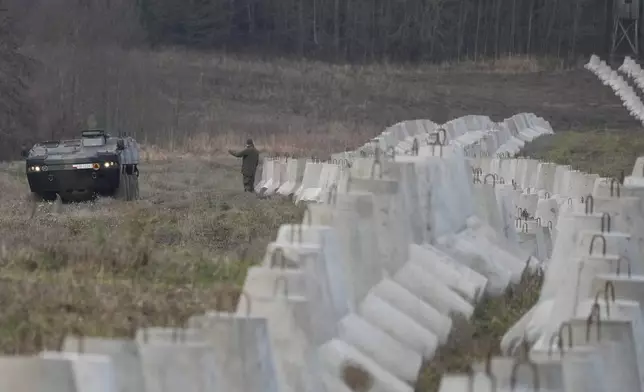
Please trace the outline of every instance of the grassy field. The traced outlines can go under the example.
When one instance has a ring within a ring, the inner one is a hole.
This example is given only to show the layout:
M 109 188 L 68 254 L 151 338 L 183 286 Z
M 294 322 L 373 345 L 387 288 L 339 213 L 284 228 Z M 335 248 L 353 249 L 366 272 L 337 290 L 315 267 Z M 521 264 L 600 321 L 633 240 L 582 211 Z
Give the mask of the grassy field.
M 181 325 L 187 317 L 197 312 L 215 308 L 230 309 L 232 302 L 216 303 L 222 285 L 242 285 L 249 265 L 259 260 L 280 224 L 301 221 L 302 212 L 287 200 L 261 200 L 239 191 L 241 183 L 237 162 L 233 160 L 177 159 L 153 162 L 142 166 L 141 202 L 123 203 L 109 198 L 90 203 L 60 205 L 47 203 L 34 206 L 29 200 L 22 164 L 4 164 L 0 173 L 0 236 L 1 242 L 0 269 L 0 351 L 5 352 L 34 352 L 40 344 L 54 349 L 64 333 L 76 330 L 88 335 L 118 336 L 131 333 L 133 327 L 151 325 Z M 22 336 L 28 330 L 32 335 Z
M 21 164 L 0 165 L 0 351 L 7 353 L 30 353 L 43 347 L 54 348 L 68 331 L 90 335 L 125 336 L 139 325 L 180 325 L 190 314 L 212 308 L 230 309 L 233 302 L 216 301 L 222 286 L 241 285 L 248 267 L 258 261 L 280 225 L 301 220 L 302 211 L 287 200 L 259 199 L 243 193 L 237 161 L 214 155 L 251 135 L 267 150 L 317 156 L 360 144 L 396 121 L 424 118 L 440 121 L 466 114 L 487 114 L 497 121 L 519 112 L 533 112 L 550 120 L 557 134 L 529 145 L 527 154 L 559 163 L 573 163 L 582 169 L 613 175 L 630 168 L 644 144 L 638 137 L 639 125 L 629 117 L 617 98 L 586 70 L 547 71 L 534 61 L 496 65 L 410 68 L 385 66 L 345 67 L 305 62 L 266 62 L 220 56 L 206 58 L 191 54 L 180 57 L 165 53 L 145 57 L 158 65 L 148 69 L 170 77 L 183 60 L 182 72 L 201 72 L 208 88 L 200 106 L 198 96 L 183 92 L 192 121 L 203 116 L 205 122 L 172 146 L 178 153 L 165 153 L 156 148 L 142 167 L 141 201 L 127 204 L 107 199 L 92 204 L 32 205 Z M 528 277 L 504 297 L 484 300 L 471 323 L 458 321 L 449 342 L 424 369 L 416 391 L 434 392 L 444 371 L 461 371 L 471 362 L 497 350 L 500 337 L 536 300 L 541 282 L 535 277 Z M 156 91 L 143 89 L 151 98 L 141 109 L 144 116 L 154 116 L 150 108 L 158 98 Z M 208 124 L 218 125 L 209 132 Z
M 638 156 L 644 155 L 644 140 L 641 129 L 627 130 L 622 131 L 606 129 L 599 130 L 593 129 L 587 130 L 580 129 L 572 131 L 547 136 L 537 140 L 526 148 L 524 153 L 542 160 L 569 165 L 576 169 L 609 177 L 619 178 L 623 170 L 626 176 L 631 175 L 634 162 Z
M 54 133 L 41 136 L 51 138 L 62 133 L 75 134 L 92 113 L 100 124 L 135 133 L 138 139 L 170 149 L 179 149 L 199 154 L 213 154 L 240 147 L 247 137 L 252 137 L 259 148 L 268 151 L 323 158 L 329 153 L 357 147 L 389 126 L 404 120 L 425 119 L 441 122 L 466 114 L 486 114 L 497 122 L 520 112 L 533 112 L 548 119 L 558 131 L 573 129 L 638 129 L 638 124 L 628 114 L 610 88 L 602 85 L 593 74 L 585 70 L 562 70 L 551 62 L 521 57 L 504 58 L 493 62 L 409 66 L 391 65 L 350 66 L 302 60 L 263 59 L 180 50 L 168 50 L 153 52 L 117 49 L 112 47 L 91 49 L 71 47 L 44 46 L 26 48 L 25 52 L 40 60 L 41 70 L 35 78 L 33 92 L 40 116 L 40 130 Z M 61 129 L 61 116 L 70 123 Z

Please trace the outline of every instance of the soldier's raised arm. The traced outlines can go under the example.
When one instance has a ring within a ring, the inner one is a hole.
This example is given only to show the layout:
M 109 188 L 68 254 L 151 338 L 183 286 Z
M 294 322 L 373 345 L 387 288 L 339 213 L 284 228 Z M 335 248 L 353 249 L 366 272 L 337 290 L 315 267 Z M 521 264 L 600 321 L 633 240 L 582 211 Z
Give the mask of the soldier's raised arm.
M 229 150 L 229 152 L 230 154 L 236 157 L 240 157 L 242 158 L 248 155 L 251 149 L 250 148 L 246 148 L 243 150 L 238 152 L 232 151 L 234 150 Z

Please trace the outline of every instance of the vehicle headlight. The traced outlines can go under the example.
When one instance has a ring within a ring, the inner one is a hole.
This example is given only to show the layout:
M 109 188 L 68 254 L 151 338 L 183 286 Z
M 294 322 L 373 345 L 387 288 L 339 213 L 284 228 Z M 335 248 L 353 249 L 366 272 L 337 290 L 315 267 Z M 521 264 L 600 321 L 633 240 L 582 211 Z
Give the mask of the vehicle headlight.
M 105 168 L 115 167 L 117 164 L 116 162 L 110 161 L 109 162 L 105 162 L 104 165 Z
M 33 166 L 31 166 L 29 167 L 29 171 L 35 172 L 39 172 L 41 171 L 41 167 L 37 165 Z

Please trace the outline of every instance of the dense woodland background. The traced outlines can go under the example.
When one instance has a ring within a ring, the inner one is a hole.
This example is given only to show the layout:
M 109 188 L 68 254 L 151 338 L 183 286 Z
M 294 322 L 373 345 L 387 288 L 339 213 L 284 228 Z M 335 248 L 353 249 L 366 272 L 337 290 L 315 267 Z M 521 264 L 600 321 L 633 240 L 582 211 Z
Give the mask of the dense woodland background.
M 191 108 L 187 94 L 198 94 L 184 86 L 203 82 L 203 74 L 167 68 L 156 54 L 168 47 L 184 47 L 200 51 L 211 50 L 227 53 L 245 52 L 256 55 L 305 56 L 338 62 L 438 62 L 497 58 L 510 54 L 555 57 L 573 63 L 593 52 L 603 53 L 608 47 L 612 4 L 603 0 L 0 0 L 0 74 L 0 158 L 15 154 L 20 144 L 33 142 L 34 138 L 57 137 L 77 131 L 89 113 L 96 114 L 102 126 L 115 126 L 150 132 L 168 126 L 198 128 L 196 116 L 201 108 Z M 201 89 L 195 102 L 208 98 Z M 164 117 L 163 113 L 174 113 L 174 117 Z M 164 91 L 151 91 L 151 85 Z
M 507 53 L 570 56 L 596 50 L 598 45 L 607 45 L 604 39 L 610 14 L 605 0 L 239 0 L 140 0 L 140 16 L 151 44 L 175 44 L 232 50 L 243 48 L 266 52 L 291 53 L 354 61 L 366 61 L 383 59 L 413 61 L 432 61 L 499 56 Z

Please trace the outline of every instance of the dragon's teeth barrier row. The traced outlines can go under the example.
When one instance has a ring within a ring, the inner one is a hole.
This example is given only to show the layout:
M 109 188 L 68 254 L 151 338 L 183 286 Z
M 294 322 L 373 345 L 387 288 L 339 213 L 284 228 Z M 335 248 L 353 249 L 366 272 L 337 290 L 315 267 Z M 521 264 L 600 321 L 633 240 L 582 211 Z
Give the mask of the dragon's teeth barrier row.
M 294 202 L 308 204 L 303 223 L 283 225 L 258 266 L 250 268 L 242 290 L 223 288 L 213 304 L 241 294 L 234 313 L 209 312 L 192 316 L 184 328 L 140 328 L 134 340 L 67 336 L 61 352 L 44 352 L 37 357 L 0 357 L 0 390 L 72 392 L 135 392 L 202 391 L 287 392 L 412 391 L 422 363 L 434 356 L 437 348 L 446 342 L 456 316 L 472 318 L 476 304 L 486 295 L 502 295 L 510 284 L 519 282 L 525 270 L 545 273 L 544 295 L 539 305 L 506 335 L 503 348 L 512 352 L 524 336 L 538 342 L 530 359 L 494 358 L 488 368 L 502 388 L 516 381 L 517 390 L 532 391 L 530 374 L 524 369 L 511 378 L 513 367 L 538 368 L 537 381 L 551 390 L 576 391 L 580 377 L 598 387 L 621 369 L 622 390 L 633 390 L 642 358 L 640 327 L 638 276 L 644 244 L 644 217 L 637 188 L 559 165 L 514 157 L 528 141 L 553 132 L 547 120 L 523 112 L 497 124 L 485 116 L 465 116 L 440 125 L 424 119 L 397 123 L 356 151 L 335 154 L 330 161 L 321 162 L 303 159 L 265 160 L 259 192 L 293 197 Z M 607 314 L 603 294 L 597 297 L 604 337 L 602 357 L 592 335 L 588 346 L 570 351 L 587 362 L 573 362 L 563 379 L 560 357 L 546 355 L 550 344 L 540 322 L 552 329 L 554 318 L 569 319 L 575 342 L 585 339 L 579 320 L 593 308 L 596 288 L 605 288 L 610 302 L 613 288 L 618 299 Z M 440 391 L 468 391 L 468 375 L 445 375 Z M 489 387 L 484 365 L 475 364 L 474 391 Z M 644 174 L 639 159 L 630 181 L 638 184 Z M 583 366 L 590 361 L 602 364 L 592 374 Z M 578 268 L 570 266 L 570 260 L 588 267 L 576 278 Z M 581 306 L 573 310 L 576 296 Z

